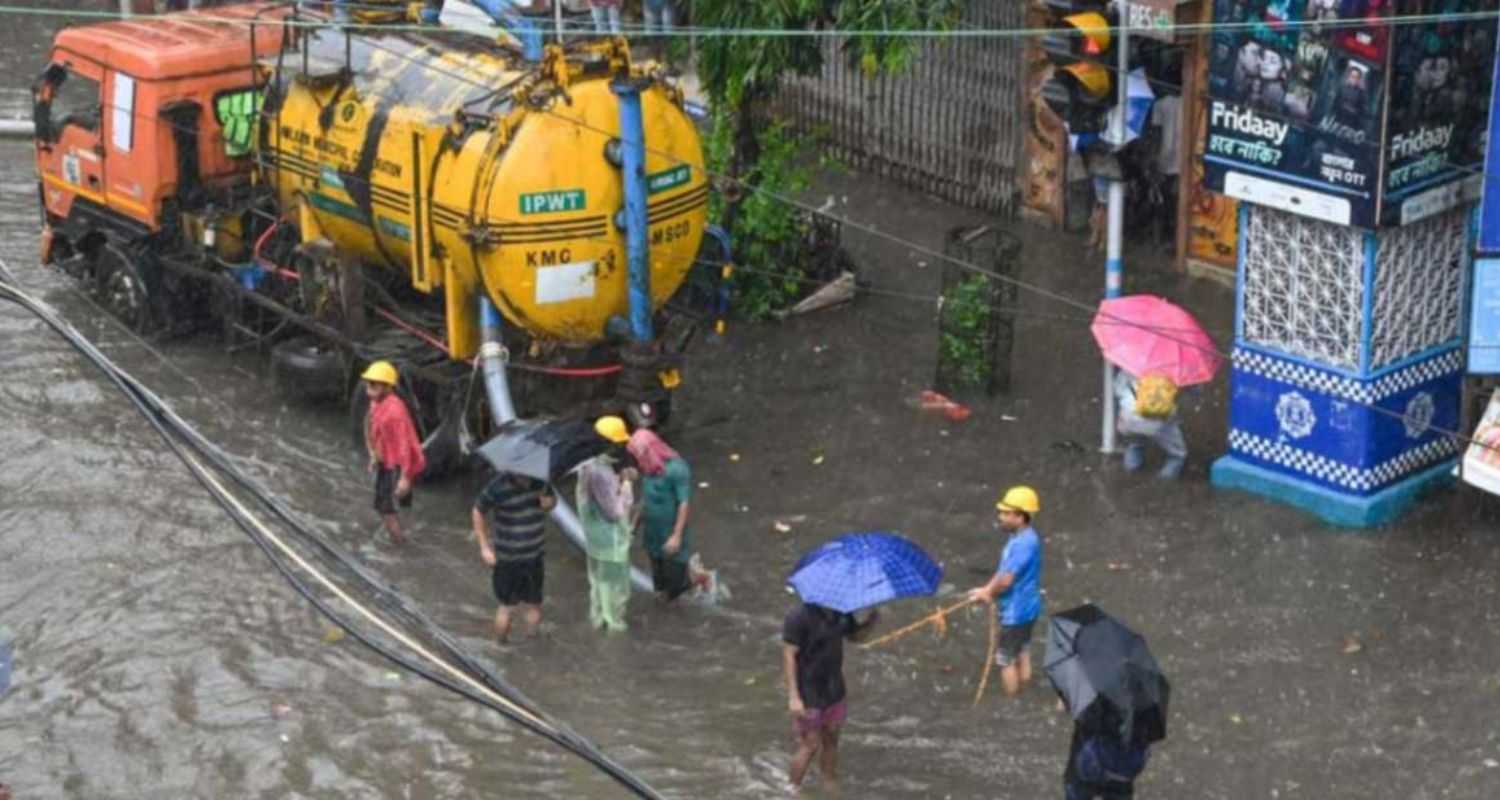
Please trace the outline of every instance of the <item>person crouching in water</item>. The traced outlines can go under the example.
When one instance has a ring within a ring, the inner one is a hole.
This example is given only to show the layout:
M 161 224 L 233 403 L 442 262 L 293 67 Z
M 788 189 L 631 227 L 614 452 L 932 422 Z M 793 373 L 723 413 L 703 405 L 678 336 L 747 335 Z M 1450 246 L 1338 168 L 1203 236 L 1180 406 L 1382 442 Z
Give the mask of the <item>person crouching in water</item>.
M 633 484 L 639 475 L 634 467 L 625 467 L 616 473 L 619 452 L 629 439 L 625 422 L 616 415 L 598 418 L 594 426 L 597 434 L 612 444 L 614 452 L 605 452 L 586 461 L 579 467 L 576 497 L 580 520 L 584 529 L 590 590 L 589 617 L 592 626 L 613 632 L 626 630 L 625 611 L 632 588 L 629 552 L 633 527 Z
M 387 361 L 375 361 L 361 375 L 370 404 L 365 421 L 365 436 L 369 457 L 368 470 L 375 475 L 374 508 L 380 515 L 385 529 L 394 543 L 400 544 L 405 541 L 397 508 L 410 508 L 413 498 L 413 483 L 425 468 L 426 461 L 412 418 L 404 402 L 395 392 L 398 376 L 397 370 Z
M 1178 388 L 1166 377 L 1159 375 L 1147 375 L 1139 379 L 1122 369 L 1117 369 L 1114 384 L 1118 410 L 1117 429 L 1125 444 L 1123 466 L 1128 471 L 1137 471 L 1144 465 L 1144 442 L 1149 439 L 1162 449 L 1167 457 L 1158 473 L 1158 478 L 1178 479 L 1184 466 L 1187 450 L 1178 416 L 1177 403 Z
M 513 614 L 519 608 L 523 618 L 526 636 L 534 635 L 541 623 L 544 583 L 544 542 L 546 517 L 557 501 L 542 480 L 503 472 L 486 485 L 477 498 L 471 513 L 474 534 L 479 544 L 482 561 L 492 568 L 492 587 L 499 605 L 494 620 L 495 635 L 501 643 L 507 641 L 512 625 Z
M 692 473 L 686 461 L 652 431 L 643 428 L 634 432 L 628 440 L 627 449 L 638 465 L 642 476 L 642 501 L 641 522 L 644 545 L 652 565 L 654 589 L 664 601 L 673 601 L 696 584 L 703 585 L 706 576 L 695 576 L 690 569 L 692 542 L 688 522 L 692 489 Z
M 789 710 L 798 747 L 790 765 L 789 780 L 794 791 L 800 787 L 814 757 L 818 756 L 823 780 L 830 793 L 836 792 L 839 735 L 847 714 L 846 688 L 843 673 L 843 639 L 848 638 L 857 641 L 865 637 L 878 619 L 878 611 L 872 610 L 866 621 L 857 621 L 853 615 L 803 601 L 785 617 L 783 627 L 783 668 L 787 689 Z

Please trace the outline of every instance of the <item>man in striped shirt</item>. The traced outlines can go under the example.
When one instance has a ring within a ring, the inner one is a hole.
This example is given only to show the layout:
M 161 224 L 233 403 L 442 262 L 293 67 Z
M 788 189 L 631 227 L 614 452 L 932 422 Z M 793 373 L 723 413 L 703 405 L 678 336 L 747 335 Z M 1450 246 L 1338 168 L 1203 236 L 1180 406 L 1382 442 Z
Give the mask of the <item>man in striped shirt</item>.
M 483 562 L 492 568 L 492 586 L 499 605 L 494 621 L 496 637 L 503 643 L 509 636 L 513 612 L 519 607 L 527 636 L 534 635 L 540 623 L 544 581 L 543 552 L 546 516 L 555 504 L 555 497 L 543 481 L 519 475 L 502 473 L 491 481 L 480 493 L 472 509 L 472 524 Z

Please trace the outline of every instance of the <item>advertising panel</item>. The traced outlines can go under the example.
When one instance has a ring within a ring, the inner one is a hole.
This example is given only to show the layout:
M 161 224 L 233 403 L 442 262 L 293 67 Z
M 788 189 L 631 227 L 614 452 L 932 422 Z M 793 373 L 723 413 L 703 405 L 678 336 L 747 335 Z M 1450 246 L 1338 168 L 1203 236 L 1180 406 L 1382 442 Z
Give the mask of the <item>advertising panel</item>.
M 1205 162 L 1208 187 L 1234 197 L 1341 224 L 1373 227 L 1376 220 L 1388 28 L 1378 24 L 1365 28 L 1348 27 L 1347 20 L 1362 19 L 1378 22 L 1389 13 L 1389 0 L 1215 0 L 1215 23 L 1231 23 L 1212 36 L 1209 69 L 1209 102 Z
M 1494 64 L 1496 21 L 1482 13 L 1496 8 L 1495 0 L 1403 0 L 1398 7 L 1402 16 L 1418 16 L 1423 23 L 1397 26 L 1392 34 L 1390 99 L 1381 225 L 1404 225 L 1477 198 L 1482 182 L 1478 174 L 1483 161 Z
M 1495 55 L 1495 0 L 1215 0 L 1215 23 L 1229 23 L 1213 35 L 1209 69 L 1209 127 L 1206 140 L 1206 185 L 1229 196 L 1336 223 L 1368 228 L 1408 224 L 1477 198 L 1480 190 L 1479 166 L 1483 161 Z

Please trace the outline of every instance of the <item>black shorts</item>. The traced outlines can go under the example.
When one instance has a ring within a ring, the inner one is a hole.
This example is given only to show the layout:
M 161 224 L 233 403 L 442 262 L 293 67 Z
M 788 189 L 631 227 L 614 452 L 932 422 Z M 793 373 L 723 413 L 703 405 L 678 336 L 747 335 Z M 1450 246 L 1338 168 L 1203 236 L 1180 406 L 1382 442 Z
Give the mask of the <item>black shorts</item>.
M 667 600 L 674 600 L 692 587 L 687 563 L 668 558 L 651 558 L 654 591 L 665 594 Z
M 497 561 L 492 571 L 492 587 L 496 598 L 501 606 L 530 605 L 541 605 L 543 600 L 544 576 L 544 561 L 540 558 L 523 561 Z
M 376 511 L 383 515 L 396 514 L 398 503 L 400 508 L 411 508 L 414 489 L 398 501 L 395 494 L 400 478 L 401 471 L 399 467 L 386 468 L 381 466 L 376 472 L 374 487 L 374 499 L 373 506 Z
M 1035 619 L 1018 625 L 1002 625 L 996 655 L 996 665 L 1003 667 L 1008 666 L 1016 662 L 1020 655 L 1031 640 L 1035 623 Z

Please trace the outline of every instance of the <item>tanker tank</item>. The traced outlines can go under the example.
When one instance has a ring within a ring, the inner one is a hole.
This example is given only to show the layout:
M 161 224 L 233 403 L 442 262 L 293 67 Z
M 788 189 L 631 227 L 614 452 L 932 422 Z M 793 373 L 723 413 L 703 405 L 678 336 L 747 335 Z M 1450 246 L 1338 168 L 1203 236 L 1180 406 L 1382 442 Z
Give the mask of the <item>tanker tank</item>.
M 298 223 L 303 243 L 324 244 L 373 268 L 393 269 L 416 290 L 442 297 L 450 356 L 467 360 L 479 348 L 474 296 L 483 291 L 512 324 L 539 338 L 579 344 L 600 341 L 609 318 L 628 313 L 623 180 L 618 149 L 619 109 L 610 82 L 626 78 L 640 86 L 645 131 L 652 303 L 657 309 L 675 292 L 691 268 L 705 227 L 709 189 L 699 137 L 677 91 L 657 75 L 632 64 L 623 39 L 550 48 L 540 64 L 526 63 L 514 49 L 469 34 L 311 28 L 272 64 L 276 68 L 260 131 L 261 164 L 285 214 Z

